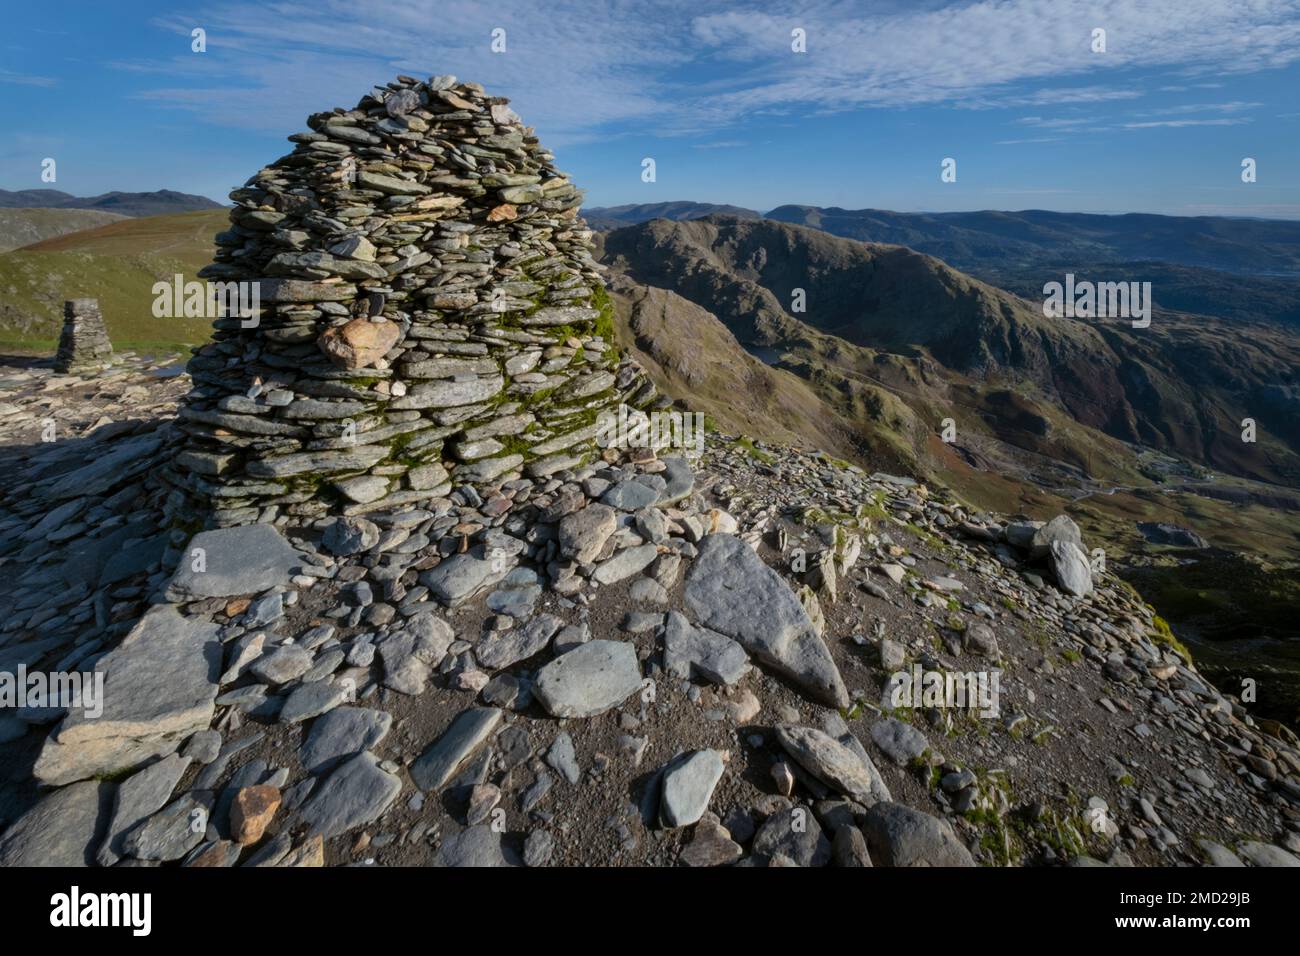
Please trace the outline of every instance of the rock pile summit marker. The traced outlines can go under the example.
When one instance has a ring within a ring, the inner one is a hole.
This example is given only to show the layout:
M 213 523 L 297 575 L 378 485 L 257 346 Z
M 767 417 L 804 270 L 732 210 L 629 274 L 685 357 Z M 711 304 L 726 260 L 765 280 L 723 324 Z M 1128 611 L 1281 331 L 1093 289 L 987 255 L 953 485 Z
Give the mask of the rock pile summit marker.
M 596 417 L 605 408 L 644 405 L 656 395 L 635 364 L 621 359 L 613 343 L 613 311 L 590 247 L 591 233 L 577 214 L 583 197 L 503 99 L 450 77 L 400 78 L 363 96 L 357 106 L 309 116 L 309 130 L 288 137 L 297 147 L 232 192 L 231 227 L 217 237 L 216 261 L 199 274 L 214 283 L 256 283 L 261 315 L 218 317 L 213 342 L 198 350 L 188 366 L 195 386 L 178 418 L 186 446 L 170 470 L 170 480 L 209 511 L 216 526 L 243 525 L 275 515 L 363 514 L 444 495 L 453 485 L 492 483 L 521 474 L 543 478 L 593 457 Z
M 96 371 L 111 363 L 112 349 L 97 300 L 92 298 L 79 298 L 65 301 L 64 308 L 65 318 L 55 362 L 56 371 L 64 374 Z

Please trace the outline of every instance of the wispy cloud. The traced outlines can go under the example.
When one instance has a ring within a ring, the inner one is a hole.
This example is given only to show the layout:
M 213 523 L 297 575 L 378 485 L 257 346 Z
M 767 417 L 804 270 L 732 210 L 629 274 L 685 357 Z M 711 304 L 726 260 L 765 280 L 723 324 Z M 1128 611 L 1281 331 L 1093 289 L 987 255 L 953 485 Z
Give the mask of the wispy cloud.
M 1232 126 L 1245 124 L 1251 122 L 1250 118 L 1242 117 L 1238 118 L 1207 118 L 1167 120 L 1123 123 L 1120 128 L 1128 129 L 1173 128 L 1204 126 Z
M 17 85 L 44 87 L 51 87 L 57 85 L 57 79 L 38 75 L 22 74 L 0 68 L 0 83 L 5 83 Z
M 930 10 L 890 4 L 885 11 L 868 13 L 851 0 L 815 0 L 779 13 L 736 2 L 704 15 L 688 0 L 588 3 L 577 0 L 525 0 L 502 7 L 464 0 L 269 0 L 229 0 L 166 18 L 160 25 L 186 36 L 197 23 L 208 31 L 208 54 L 120 66 L 141 71 L 170 70 L 171 80 L 137 95 L 162 105 L 189 110 L 216 124 L 271 130 L 297 127 L 306 112 L 352 103 L 369 85 L 397 74 L 457 73 L 512 98 L 521 114 L 556 143 L 585 140 L 617 126 L 659 136 L 702 130 L 723 131 L 757 117 L 805 116 L 828 112 L 941 104 L 964 108 L 1082 107 L 1128 101 L 1145 96 L 1142 81 L 1168 83 L 1170 72 L 1192 77 L 1180 84 L 1192 89 L 1215 86 L 1222 76 L 1282 67 L 1300 59 L 1300 10 L 1293 0 L 1143 0 L 1100 0 L 1083 10 L 1074 0 L 978 0 Z M 1092 29 L 1107 30 L 1107 53 L 1090 51 Z M 791 51 L 791 30 L 806 30 L 807 53 Z M 506 52 L 491 51 L 492 30 L 505 29 Z

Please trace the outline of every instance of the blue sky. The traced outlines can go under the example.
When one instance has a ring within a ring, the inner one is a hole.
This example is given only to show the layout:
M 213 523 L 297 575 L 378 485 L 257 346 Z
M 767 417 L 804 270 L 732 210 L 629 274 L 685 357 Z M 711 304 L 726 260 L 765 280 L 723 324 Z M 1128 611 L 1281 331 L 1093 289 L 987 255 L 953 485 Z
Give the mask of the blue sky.
M 284 137 L 301 129 L 309 112 L 354 104 L 366 90 L 399 74 L 453 73 L 507 97 L 587 193 L 588 206 L 687 199 L 768 209 L 784 203 L 940 211 L 996 208 L 1300 217 L 1300 0 L 1154 0 L 1084 3 L 1061 0 L 766 4 L 626 2 L 402 0 L 163 3 L 140 0 L 9 3 L 0 59 L 0 189 L 40 188 L 41 159 L 56 158 L 59 189 L 76 194 L 168 188 L 219 198 L 290 148 Z M 1258 182 L 1241 183 L 1242 158 L 1257 160 Z M 191 53 L 191 30 L 207 30 L 207 53 Z M 957 159 L 957 182 L 939 181 L 944 157 Z M 642 158 L 656 159 L 657 182 L 641 182 Z M 794 28 L 806 31 L 806 54 L 790 50 Z M 1106 30 L 1106 53 L 1089 49 L 1096 28 Z M 505 53 L 492 52 L 492 31 L 505 29 Z

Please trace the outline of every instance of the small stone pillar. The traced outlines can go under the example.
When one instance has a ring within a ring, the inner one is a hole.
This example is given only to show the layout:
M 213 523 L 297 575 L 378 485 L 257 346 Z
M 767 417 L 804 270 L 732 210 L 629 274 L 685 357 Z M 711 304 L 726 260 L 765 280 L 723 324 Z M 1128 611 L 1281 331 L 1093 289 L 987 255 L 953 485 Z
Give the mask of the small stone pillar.
M 110 364 L 112 349 L 96 298 L 80 298 L 64 301 L 64 322 L 55 364 L 56 371 L 64 374 L 96 370 Z

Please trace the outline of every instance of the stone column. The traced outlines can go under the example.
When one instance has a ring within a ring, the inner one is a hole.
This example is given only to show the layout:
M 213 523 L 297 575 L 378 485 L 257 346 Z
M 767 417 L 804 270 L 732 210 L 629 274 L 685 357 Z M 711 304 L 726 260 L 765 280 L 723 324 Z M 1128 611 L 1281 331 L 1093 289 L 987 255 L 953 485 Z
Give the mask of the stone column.
M 64 321 L 55 366 L 59 373 L 74 373 L 98 370 L 110 363 L 112 350 L 97 300 L 92 298 L 81 298 L 64 301 Z

